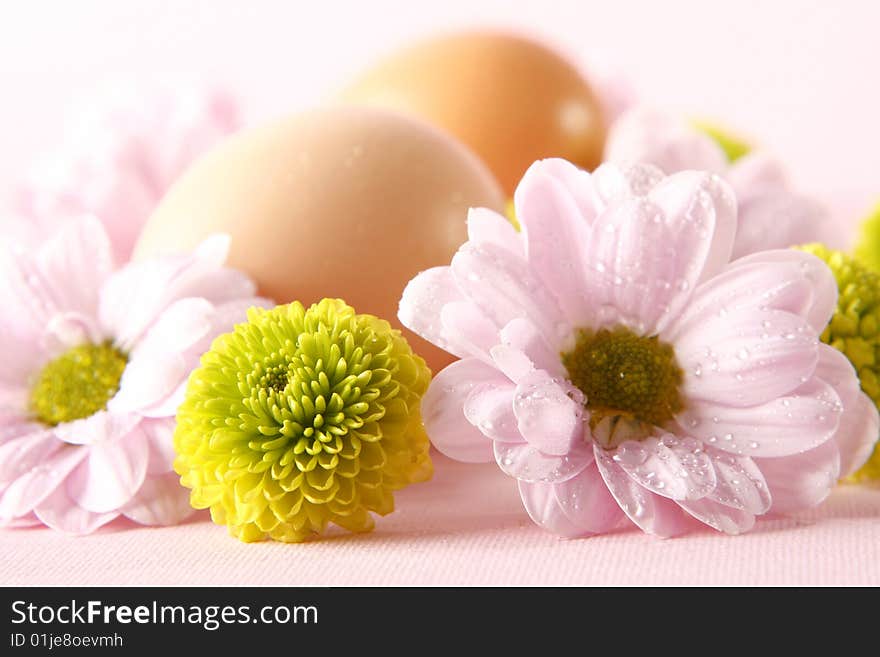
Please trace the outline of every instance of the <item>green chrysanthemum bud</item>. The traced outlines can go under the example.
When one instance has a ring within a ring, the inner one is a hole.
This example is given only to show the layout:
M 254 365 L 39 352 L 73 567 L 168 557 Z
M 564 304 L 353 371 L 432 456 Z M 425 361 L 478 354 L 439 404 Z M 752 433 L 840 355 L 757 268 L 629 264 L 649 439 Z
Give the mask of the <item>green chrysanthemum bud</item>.
M 715 141 L 718 146 L 722 149 L 731 164 L 751 152 L 752 148 L 748 143 L 737 136 L 710 123 L 699 121 L 693 121 L 692 126 Z
M 270 310 L 250 309 L 247 322 L 217 338 L 189 379 L 186 397 L 178 412 L 174 444 L 179 455 L 174 464 L 183 484 L 192 489 L 191 502 L 195 508 L 210 508 L 214 522 L 228 525 L 231 534 L 247 542 L 268 538 L 293 543 L 318 535 L 330 522 L 352 531 L 368 531 L 374 526 L 370 511 L 383 515 L 393 511 L 393 491 L 430 478 L 432 471 L 428 439 L 421 423 L 420 402 L 430 380 L 430 370 L 389 323 L 370 315 L 359 314 L 340 300 L 325 299 L 307 309 L 297 302 Z
M 880 272 L 880 204 L 878 204 L 874 211 L 863 221 L 860 227 L 858 239 L 854 250 L 854 254 L 858 260 L 868 267 L 876 271 Z
M 821 337 L 822 341 L 834 347 L 846 355 L 857 371 L 862 390 L 880 407 L 880 274 L 869 269 L 853 258 L 841 252 L 832 250 L 820 244 L 810 244 L 799 248 L 820 258 L 829 266 L 837 282 L 839 294 L 837 308 Z M 851 477 L 855 480 L 880 479 L 880 449 L 876 449 L 866 464 Z

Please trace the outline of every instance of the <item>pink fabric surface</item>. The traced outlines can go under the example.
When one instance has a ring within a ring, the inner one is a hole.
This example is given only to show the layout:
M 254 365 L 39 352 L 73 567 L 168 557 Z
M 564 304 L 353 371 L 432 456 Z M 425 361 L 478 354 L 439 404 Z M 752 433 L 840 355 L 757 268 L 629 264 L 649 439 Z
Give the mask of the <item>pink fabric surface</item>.
M 619 585 L 880 585 L 880 488 L 840 486 L 820 509 L 793 518 L 759 522 L 753 533 L 731 538 L 709 530 L 683 538 L 660 540 L 630 529 L 605 536 L 572 540 L 559 539 L 536 528 L 521 507 L 513 481 L 493 466 L 464 465 L 437 455 L 435 479 L 399 493 L 396 513 L 378 521 L 374 533 L 353 536 L 336 533 L 321 541 L 304 544 L 241 544 L 203 515 L 178 528 L 142 528 L 119 522 L 91 536 L 74 538 L 39 529 L 0 532 L 0 585 L 35 585 Z

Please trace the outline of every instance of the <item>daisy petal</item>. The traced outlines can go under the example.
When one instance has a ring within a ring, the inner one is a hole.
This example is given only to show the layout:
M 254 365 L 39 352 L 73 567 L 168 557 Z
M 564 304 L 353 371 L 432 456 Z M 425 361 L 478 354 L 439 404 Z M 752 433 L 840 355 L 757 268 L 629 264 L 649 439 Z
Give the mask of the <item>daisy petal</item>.
M 689 524 L 674 502 L 650 492 L 637 483 L 613 461 L 611 455 L 597 447 L 595 451 L 596 463 L 600 473 L 611 494 L 629 519 L 645 532 L 662 537 L 670 537 L 687 531 Z
M 555 161 L 554 168 L 573 169 L 565 175 L 581 178 L 576 185 L 566 186 L 548 171 L 548 161 L 539 161 L 531 165 L 516 189 L 515 198 L 517 217 L 521 218 L 527 249 L 529 264 L 554 295 L 569 321 L 576 325 L 584 325 L 592 316 L 591 300 L 583 294 L 586 284 L 584 277 L 586 272 L 583 254 L 589 252 L 590 222 L 597 212 L 589 207 L 590 219 L 585 218 L 583 211 L 591 204 L 583 199 L 580 207 L 572 192 L 576 189 L 582 192 L 592 189 L 589 173 L 577 170 L 572 164 Z
M 214 306 L 203 298 L 188 298 L 173 303 L 159 317 L 132 353 L 121 379 L 119 391 L 107 406 L 114 412 L 132 412 L 155 404 L 169 395 L 187 378 L 191 365 L 185 355 L 187 349 L 207 336 L 213 327 Z
M 29 513 L 36 508 L 58 488 L 73 469 L 77 467 L 87 455 L 87 451 L 82 447 L 62 446 L 62 448 L 54 451 L 50 457 L 21 475 L 8 486 L 0 497 L 0 518 L 16 517 Z
M 51 430 L 47 430 L 41 425 L 33 423 L 24 423 L 15 427 L 8 440 L 0 444 L 0 486 L 12 482 L 18 477 L 45 461 L 63 445 L 60 441 L 56 440 Z
M 514 318 L 523 317 L 530 319 L 550 343 L 555 344 L 561 337 L 557 328 L 562 323 L 562 316 L 555 298 L 537 278 L 526 262 L 499 246 L 489 243 L 474 244 L 469 242 L 463 245 L 453 258 L 451 267 L 454 278 L 462 292 L 473 301 L 485 316 L 497 326 L 503 326 Z
M 771 513 L 786 513 L 813 507 L 825 500 L 835 485 L 840 474 L 840 461 L 839 450 L 834 441 L 827 441 L 815 449 L 799 454 L 783 458 L 756 459 L 755 462 L 764 476 L 772 498 Z
M 67 493 L 77 506 L 95 513 L 107 513 L 125 505 L 140 488 L 145 478 L 149 459 L 149 448 L 147 438 L 142 429 L 136 428 L 127 435 L 89 445 L 88 456 L 71 474 L 66 483 Z
M 678 336 L 700 328 L 715 317 L 725 317 L 731 314 L 749 312 L 757 308 L 781 310 L 804 317 L 809 313 L 813 305 L 816 286 L 804 275 L 799 263 L 790 261 L 750 262 L 741 261 L 730 266 L 717 276 L 698 287 L 684 312 L 667 327 L 662 337 L 672 343 Z
M 712 460 L 716 475 L 717 483 L 716 488 L 708 497 L 718 503 L 745 511 L 756 516 L 767 512 L 771 504 L 771 496 L 763 474 L 751 458 L 731 455 L 708 447 L 706 452 Z
M 583 531 L 594 533 L 603 533 L 611 530 L 618 524 L 624 515 L 620 507 L 610 493 L 595 464 L 591 463 L 580 473 L 571 479 L 552 485 L 557 504 L 572 523 Z
M 68 496 L 64 486 L 59 486 L 52 495 L 43 501 L 35 510 L 36 516 L 45 524 L 54 530 L 69 534 L 78 535 L 89 534 L 118 517 L 118 513 L 114 511 L 105 513 L 94 513 L 81 508 Z
M 678 336 L 675 345 L 677 359 L 684 372 L 682 391 L 687 398 L 707 401 L 737 407 L 756 406 L 790 393 L 812 376 L 818 359 L 816 334 L 801 317 L 782 311 L 772 309 L 760 310 L 732 313 L 725 317 L 713 316 L 700 326 L 694 326 Z
M 755 525 L 755 516 L 747 511 L 720 503 L 708 498 L 704 498 L 699 500 L 679 502 L 679 506 L 685 511 L 701 522 L 727 534 L 736 535 L 750 530 Z
M 128 503 L 120 509 L 122 514 L 134 521 L 144 525 L 173 525 L 179 523 L 195 511 L 189 504 L 189 491 L 180 485 L 179 476 L 172 471 L 163 475 L 147 477 L 141 487 Z
M 524 318 L 515 318 L 501 329 L 499 336 L 502 343 L 524 353 L 536 368 L 546 371 L 554 377 L 563 377 L 567 375 L 558 353 L 554 352 L 531 321 Z
M 469 395 L 479 384 L 496 383 L 501 386 L 509 384 L 495 369 L 474 358 L 469 358 L 452 363 L 435 376 L 422 400 L 421 411 L 425 428 L 432 443 L 439 451 L 453 459 L 466 462 L 490 462 L 493 458 L 492 442 L 467 420 L 462 409 Z
M 766 264 L 788 265 L 789 272 L 797 268 L 797 277 L 808 280 L 812 293 L 811 304 L 801 314 L 819 335 L 826 327 L 837 307 L 838 290 L 836 281 L 829 267 L 819 258 L 809 253 L 791 249 L 780 249 L 759 252 L 739 259 L 730 265 L 731 270 L 755 264 Z M 775 279 L 778 275 L 765 270 L 768 274 L 768 283 L 771 275 Z M 786 310 L 793 311 L 775 304 L 771 306 Z
M 695 500 L 704 497 L 712 492 L 716 485 L 715 472 L 710 459 L 703 450 L 700 442 L 691 438 L 680 439 L 668 434 L 661 437 L 653 437 L 640 441 L 626 441 L 614 451 L 612 458 L 634 481 L 648 490 L 662 496 L 677 500 Z
M 712 446 L 730 453 L 758 457 L 775 457 L 804 452 L 814 448 L 834 435 L 841 417 L 839 398 L 831 386 L 814 377 L 791 393 L 768 402 L 749 407 L 733 407 L 721 404 L 692 400 L 684 412 L 677 417 L 679 422 L 692 435 Z
M 721 173 L 729 167 L 724 152 L 710 137 L 692 128 L 684 121 L 673 115 L 647 107 L 635 107 L 622 114 L 611 127 L 605 146 L 605 159 L 614 162 L 647 162 L 659 167 L 668 174 L 684 170 L 693 169 Z
M 523 506 L 532 520 L 539 526 L 559 536 L 567 538 L 574 538 L 590 534 L 589 530 L 571 520 L 558 503 L 554 491 L 554 485 L 545 483 L 532 483 L 518 480 L 518 487 Z
M 876 446 L 880 429 L 880 418 L 877 407 L 869 397 L 863 393 L 859 393 L 856 399 L 846 409 L 842 416 L 835 440 L 839 448 L 840 458 L 840 476 L 845 477 L 854 473 L 868 460 Z
M 458 301 L 464 301 L 465 297 L 458 287 L 449 267 L 435 267 L 420 273 L 408 283 L 403 292 L 399 305 L 398 318 L 402 324 L 418 335 L 452 354 L 464 359 L 471 354 L 466 347 L 450 340 L 441 321 L 441 311 L 446 304 Z
M 173 443 L 173 437 L 175 422 L 173 417 L 143 420 L 139 426 L 144 432 L 147 438 L 149 453 L 147 476 L 159 475 L 172 471 L 176 454 Z
M 538 370 L 526 376 L 518 382 L 513 400 L 513 408 L 519 430 L 528 443 L 548 455 L 566 455 L 574 448 L 582 433 L 583 405 L 572 399 L 563 386 L 555 381 L 545 372 Z
M 458 301 L 445 304 L 440 311 L 440 315 L 443 333 L 448 339 L 451 344 L 459 345 L 459 349 L 465 354 L 489 361 L 488 351 L 499 342 L 498 329 L 488 320 L 471 301 Z
M 505 385 L 491 383 L 478 386 L 465 398 L 463 410 L 465 416 L 469 422 L 489 438 L 503 442 L 522 443 L 524 439 L 518 429 L 516 419 L 513 410 L 513 398 L 515 390 L 515 386 L 509 384 Z
M 583 471 L 593 460 L 592 450 L 583 442 L 564 456 L 547 455 L 530 445 L 494 442 L 494 458 L 503 472 L 519 480 L 527 482 L 556 483 L 568 480 Z
M 506 249 L 516 256 L 524 257 L 524 249 L 522 237 L 508 220 L 496 212 L 486 208 L 471 208 L 468 213 L 467 224 L 469 241 L 476 243 L 493 243 Z

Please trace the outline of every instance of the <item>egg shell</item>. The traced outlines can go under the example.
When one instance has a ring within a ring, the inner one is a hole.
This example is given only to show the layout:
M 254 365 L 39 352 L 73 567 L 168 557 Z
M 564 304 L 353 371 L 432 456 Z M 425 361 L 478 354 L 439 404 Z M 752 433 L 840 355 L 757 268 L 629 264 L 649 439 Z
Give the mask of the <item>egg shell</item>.
M 477 32 L 458 34 L 427 40 L 393 54 L 366 71 L 340 92 L 339 99 L 345 102 L 389 108 L 419 116 L 444 129 L 469 146 L 485 161 L 509 196 L 532 161 L 548 157 L 563 157 L 590 171 L 601 163 L 606 130 L 599 99 L 577 68 L 556 52 L 539 42 L 513 34 Z
M 257 283 L 260 293 L 282 303 L 298 300 L 307 305 L 326 297 L 343 298 L 359 312 L 377 315 L 402 329 L 397 319 L 398 302 L 405 284 L 419 272 L 433 266 L 448 265 L 457 248 L 467 239 L 466 218 L 470 206 L 503 210 L 504 195 L 485 165 L 466 147 L 426 123 L 387 111 L 365 108 L 339 107 L 310 111 L 235 135 L 195 163 L 171 188 L 149 220 L 135 248 L 135 258 L 190 249 L 212 233 L 226 233 L 232 236 L 229 265 L 248 273 Z M 453 358 L 405 329 L 407 340 L 436 372 Z

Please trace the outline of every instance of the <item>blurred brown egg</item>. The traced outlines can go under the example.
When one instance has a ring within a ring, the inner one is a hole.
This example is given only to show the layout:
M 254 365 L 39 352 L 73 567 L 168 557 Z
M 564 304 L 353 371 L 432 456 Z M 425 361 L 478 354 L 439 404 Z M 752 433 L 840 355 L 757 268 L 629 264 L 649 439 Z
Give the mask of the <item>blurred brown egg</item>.
M 508 194 L 512 193 L 521 176 L 533 161 L 548 157 L 562 157 L 590 170 L 600 165 L 605 137 L 605 126 L 599 99 L 578 70 L 560 55 L 540 43 L 519 36 L 497 33 L 467 33 L 425 41 L 392 55 L 363 74 L 340 94 L 343 102 L 390 108 L 419 116 L 444 129 L 472 148 L 487 164 Z
M 397 307 L 404 286 L 420 270 L 448 263 L 456 250 L 466 239 L 467 208 L 478 205 L 503 211 L 504 199 L 497 183 L 481 161 L 463 145 L 426 123 L 377 109 L 340 107 L 311 111 L 234 136 L 194 164 L 170 190 L 148 222 L 135 250 L 135 258 L 190 248 L 212 233 L 225 232 L 233 237 L 229 264 L 246 272 L 257 281 L 261 293 L 282 304 L 297 299 L 307 305 L 324 297 L 340 297 L 360 312 L 375 314 L 398 326 Z M 453 358 L 405 330 L 413 347 L 436 372 Z

